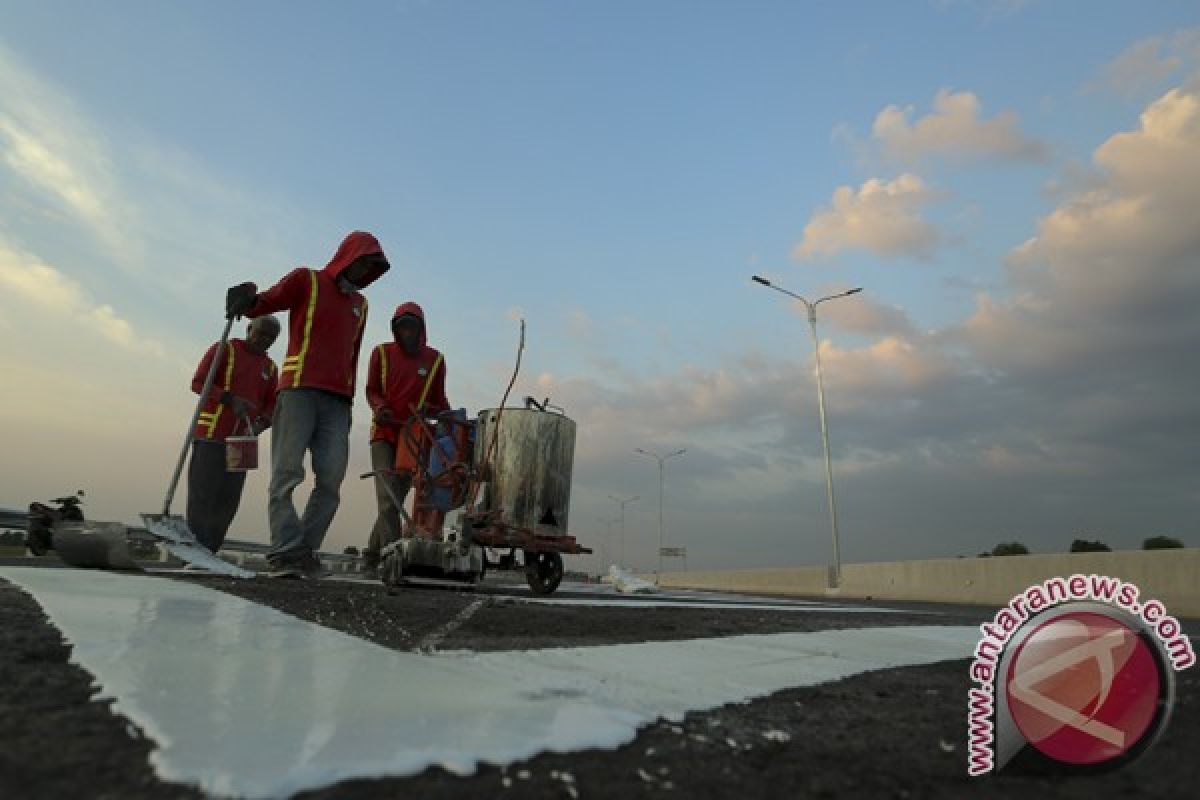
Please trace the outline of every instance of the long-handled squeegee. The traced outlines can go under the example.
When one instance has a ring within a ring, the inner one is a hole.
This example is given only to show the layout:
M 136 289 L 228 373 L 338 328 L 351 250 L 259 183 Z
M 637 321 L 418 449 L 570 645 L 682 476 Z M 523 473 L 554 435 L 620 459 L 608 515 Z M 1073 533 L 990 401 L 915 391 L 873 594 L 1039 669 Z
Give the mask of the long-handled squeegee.
M 161 514 L 144 513 L 140 515 L 147 529 L 169 552 L 186 562 L 216 573 L 245 578 L 254 577 L 255 573 L 238 567 L 219 558 L 200 543 L 190 529 L 185 518 L 179 515 L 171 515 L 170 509 L 183 467 L 193 440 L 194 430 L 201 411 L 214 383 L 220 355 L 223 351 L 233 325 L 233 317 L 228 317 L 219 342 L 216 348 L 197 404 L 188 426 L 181 451 L 165 499 Z

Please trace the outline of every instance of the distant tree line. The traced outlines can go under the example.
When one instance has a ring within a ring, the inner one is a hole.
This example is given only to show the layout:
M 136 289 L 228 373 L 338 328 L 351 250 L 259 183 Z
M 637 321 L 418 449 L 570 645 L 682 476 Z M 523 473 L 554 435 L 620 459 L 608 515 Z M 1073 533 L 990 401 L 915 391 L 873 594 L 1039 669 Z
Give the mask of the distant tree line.
M 1111 548 L 1106 544 L 1098 540 L 1092 541 L 1078 538 L 1073 540 L 1070 546 L 1069 552 L 1111 552 Z
M 1030 550 L 1020 541 L 1000 542 L 989 552 L 980 552 L 979 557 L 1023 555 L 1029 554 Z M 1183 542 L 1179 539 L 1163 535 L 1146 538 L 1141 545 L 1141 550 L 1154 550 L 1184 548 Z M 1111 552 L 1112 548 L 1101 541 L 1075 538 L 1070 545 L 1069 552 Z

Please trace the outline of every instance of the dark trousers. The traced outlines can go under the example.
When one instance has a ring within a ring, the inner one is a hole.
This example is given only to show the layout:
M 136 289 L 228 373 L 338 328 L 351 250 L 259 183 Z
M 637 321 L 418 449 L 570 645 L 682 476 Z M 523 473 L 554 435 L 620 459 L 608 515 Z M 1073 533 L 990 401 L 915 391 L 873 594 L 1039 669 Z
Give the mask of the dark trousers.
M 223 442 L 204 440 L 194 440 L 192 448 L 188 476 L 187 523 L 200 543 L 215 553 L 222 546 L 233 519 L 237 512 L 245 480 L 246 473 L 241 471 L 230 472 L 226 470 L 225 446 Z

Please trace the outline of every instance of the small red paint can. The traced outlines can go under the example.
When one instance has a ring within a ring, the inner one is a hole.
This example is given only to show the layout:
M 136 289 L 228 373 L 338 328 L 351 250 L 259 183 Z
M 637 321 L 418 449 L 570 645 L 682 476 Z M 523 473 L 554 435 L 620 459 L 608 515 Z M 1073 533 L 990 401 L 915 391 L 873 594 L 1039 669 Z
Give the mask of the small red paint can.
M 258 441 L 256 436 L 230 436 L 225 439 L 226 449 L 226 471 L 246 471 L 256 469 L 258 465 Z

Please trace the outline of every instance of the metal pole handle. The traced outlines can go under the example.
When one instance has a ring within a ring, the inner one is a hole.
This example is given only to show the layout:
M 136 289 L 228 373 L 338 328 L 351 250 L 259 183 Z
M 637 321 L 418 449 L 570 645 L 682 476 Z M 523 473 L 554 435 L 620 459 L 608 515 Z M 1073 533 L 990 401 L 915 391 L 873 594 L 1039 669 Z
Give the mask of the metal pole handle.
M 204 404 L 214 383 L 220 356 L 228 339 L 234 320 L 231 316 L 226 322 L 220 339 L 214 350 L 213 358 L 196 406 L 189 423 L 179 457 L 165 497 L 163 509 L 163 516 L 169 516 L 171 505 L 193 437 L 193 433 Z

